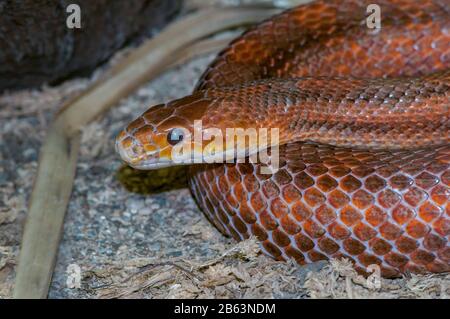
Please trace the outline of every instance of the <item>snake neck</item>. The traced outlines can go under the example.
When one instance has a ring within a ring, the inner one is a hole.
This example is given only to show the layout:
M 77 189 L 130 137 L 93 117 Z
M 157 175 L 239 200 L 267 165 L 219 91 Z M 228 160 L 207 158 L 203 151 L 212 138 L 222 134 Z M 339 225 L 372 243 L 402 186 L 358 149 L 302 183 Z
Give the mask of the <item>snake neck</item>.
M 339 78 L 304 78 L 261 80 L 242 86 L 206 90 L 204 96 L 209 105 L 202 118 L 205 127 L 218 127 L 222 130 L 229 128 L 237 128 L 261 130 L 279 130 L 279 145 L 297 141 L 309 141 L 347 147 L 374 149 L 412 149 L 442 145 L 449 142 L 448 125 L 450 98 L 450 83 L 447 69 L 445 77 L 432 75 L 418 78 L 401 78 L 388 80 Z

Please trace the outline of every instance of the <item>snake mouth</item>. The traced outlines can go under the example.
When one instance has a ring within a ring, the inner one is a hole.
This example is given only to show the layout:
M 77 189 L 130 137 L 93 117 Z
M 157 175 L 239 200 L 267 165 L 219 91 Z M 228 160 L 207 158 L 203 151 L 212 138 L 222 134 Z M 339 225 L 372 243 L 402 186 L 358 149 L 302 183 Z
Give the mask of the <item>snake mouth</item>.
M 147 154 L 135 157 L 132 150 L 128 148 L 125 148 L 119 145 L 116 145 L 116 149 L 120 156 L 122 160 L 132 167 L 136 169 L 145 170 L 152 170 L 167 167 L 173 165 L 169 159 L 165 160 L 160 158 L 158 152 L 154 152 L 153 154 Z
M 154 170 L 169 167 L 174 165 L 169 161 L 158 161 L 156 162 L 152 160 L 148 160 L 142 161 L 138 163 L 129 163 L 130 166 L 136 169 L 143 170 Z

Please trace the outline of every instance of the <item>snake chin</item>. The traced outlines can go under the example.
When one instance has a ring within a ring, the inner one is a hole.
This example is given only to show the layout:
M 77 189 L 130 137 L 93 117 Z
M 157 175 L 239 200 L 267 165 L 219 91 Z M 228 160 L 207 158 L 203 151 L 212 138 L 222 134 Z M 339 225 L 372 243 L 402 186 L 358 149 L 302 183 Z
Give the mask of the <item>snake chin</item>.
M 129 163 L 129 167 L 130 166 L 136 169 L 143 170 L 155 170 L 172 166 L 174 166 L 175 165 L 171 162 L 170 161 L 166 162 L 147 162 L 143 161 L 145 162 L 135 163 Z

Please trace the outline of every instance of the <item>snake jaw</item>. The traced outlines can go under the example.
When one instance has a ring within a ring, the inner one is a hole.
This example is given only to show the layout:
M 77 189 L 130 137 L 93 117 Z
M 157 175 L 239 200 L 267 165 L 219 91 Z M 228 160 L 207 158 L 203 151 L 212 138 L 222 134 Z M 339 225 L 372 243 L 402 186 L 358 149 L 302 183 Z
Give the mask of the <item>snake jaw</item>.
M 173 166 L 172 162 L 168 161 L 168 162 L 155 161 L 149 160 L 143 160 L 145 161 L 141 161 L 135 164 L 128 164 L 132 167 L 136 169 L 143 170 L 154 170 L 167 167 Z

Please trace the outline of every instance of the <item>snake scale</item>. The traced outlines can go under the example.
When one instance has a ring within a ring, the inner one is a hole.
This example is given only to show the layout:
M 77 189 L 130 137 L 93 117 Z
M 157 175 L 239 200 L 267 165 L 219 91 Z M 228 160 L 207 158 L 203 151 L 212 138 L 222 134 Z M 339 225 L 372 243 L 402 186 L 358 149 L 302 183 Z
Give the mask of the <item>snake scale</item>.
M 278 260 L 294 259 L 301 264 L 332 258 L 347 257 L 359 272 L 366 273 L 371 264 L 378 264 L 384 277 L 396 277 L 405 273 L 444 272 L 450 271 L 450 168 L 449 117 L 450 93 L 450 0 L 377 0 L 381 13 L 381 28 L 376 32 L 366 26 L 368 1 L 352 0 L 317 1 L 288 10 L 255 26 L 236 39 L 216 57 L 204 73 L 192 95 L 151 108 L 127 126 L 118 136 L 116 146 L 122 158 L 133 167 L 145 170 L 174 165 L 173 150 L 176 145 L 191 146 L 193 159 L 207 142 L 192 142 L 196 120 L 201 120 L 203 130 L 217 128 L 224 133 L 227 128 L 266 128 L 279 130 L 279 141 L 264 147 L 278 146 L 278 152 L 268 151 L 271 161 L 276 153 L 280 167 L 268 175 L 261 172 L 262 163 L 248 160 L 251 150 L 237 144 L 231 148 L 237 157 L 235 163 L 194 163 L 189 166 L 189 186 L 195 199 L 208 218 L 221 232 L 238 240 L 254 235 L 260 240 L 263 251 Z

